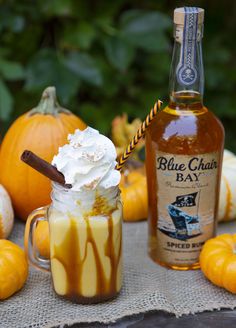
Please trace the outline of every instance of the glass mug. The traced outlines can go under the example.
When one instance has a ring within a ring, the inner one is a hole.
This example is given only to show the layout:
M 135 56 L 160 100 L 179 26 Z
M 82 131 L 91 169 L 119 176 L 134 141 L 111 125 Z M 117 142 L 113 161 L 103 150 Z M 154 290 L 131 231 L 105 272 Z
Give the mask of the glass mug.
M 120 192 L 118 187 L 114 187 L 107 190 L 101 195 L 96 191 L 78 192 L 67 189 L 58 184 L 53 183 L 53 189 L 51 195 L 52 202 L 50 206 L 45 207 L 34 210 L 29 216 L 27 220 L 25 234 L 25 249 L 30 263 L 41 270 L 51 271 L 54 289 L 57 294 L 78 303 L 94 303 L 107 300 L 113 298 L 119 293 L 122 283 L 122 205 L 120 199 Z M 38 252 L 34 243 L 34 234 L 36 227 L 39 222 L 44 220 L 49 222 L 50 248 L 50 260 L 40 257 Z

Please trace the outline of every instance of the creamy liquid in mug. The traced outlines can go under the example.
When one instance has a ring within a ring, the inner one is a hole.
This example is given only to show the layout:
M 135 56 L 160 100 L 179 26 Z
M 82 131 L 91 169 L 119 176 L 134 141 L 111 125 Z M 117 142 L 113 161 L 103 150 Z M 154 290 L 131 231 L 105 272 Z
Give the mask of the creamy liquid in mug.
M 83 131 L 77 130 L 75 134 L 69 137 L 70 143 L 59 149 L 59 154 L 53 158 L 53 164 L 64 174 L 66 182 L 72 184 L 72 190 L 81 191 L 85 190 L 95 194 L 93 205 L 87 209 L 83 204 L 86 200 L 77 200 L 78 210 L 70 211 L 64 208 L 62 203 L 60 207 L 52 206 L 49 213 L 51 266 L 54 288 L 57 293 L 78 302 L 94 302 L 114 297 L 120 290 L 122 281 L 122 243 L 121 228 L 122 212 L 120 200 L 110 202 L 100 191 L 118 186 L 120 179 L 120 173 L 115 169 L 116 161 L 115 147 L 109 139 L 101 135 L 95 130 L 88 128 Z

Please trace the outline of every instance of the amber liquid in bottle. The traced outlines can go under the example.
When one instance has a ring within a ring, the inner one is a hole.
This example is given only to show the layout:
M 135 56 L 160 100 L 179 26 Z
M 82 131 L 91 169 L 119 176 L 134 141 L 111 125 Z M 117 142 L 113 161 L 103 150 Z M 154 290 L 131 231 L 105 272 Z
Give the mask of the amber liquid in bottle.
M 177 238 L 175 232 L 167 232 L 170 236 L 167 236 L 158 230 L 159 220 L 163 220 L 163 214 L 161 214 L 160 202 L 162 201 L 160 194 L 165 194 L 165 184 L 159 182 L 157 174 L 158 158 L 158 154 L 167 154 L 168 159 L 173 155 L 175 163 L 183 154 L 188 159 L 193 159 L 192 163 L 200 163 L 201 156 L 206 156 L 203 158 L 210 158 L 211 154 L 217 154 L 217 169 L 201 171 L 200 174 L 207 176 L 208 172 L 215 172 L 212 176 L 215 180 L 211 194 L 205 194 L 204 199 L 198 200 L 200 193 L 197 188 L 195 203 L 200 202 L 209 202 L 209 209 L 211 205 L 214 219 L 208 227 L 207 238 L 214 236 L 216 226 L 222 159 L 224 140 L 224 130 L 220 122 L 203 104 L 202 96 L 203 92 L 203 72 L 201 58 L 201 50 L 195 58 L 199 61 L 195 65 L 199 64 L 199 79 L 195 84 L 189 87 L 181 85 L 175 77 L 177 64 L 175 59 L 180 51 L 181 44 L 177 43 L 174 50 L 172 65 L 170 98 L 169 105 L 160 112 L 155 120 L 146 133 L 146 166 L 149 200 L 149 231 L 148 248 L 149 256 L 156 262 L 166 267 L 181 270 L 198 269 L 199 265 L 198 257 L 194 258 L 191 254 L 195 254 L 194 242 L 199 237 L 196 233 L 197 238 L 193 238 L 194 232 L 181 229 Z M 181 197 L 182 202 L 177 209 L 177 214 L 179 210 L 185 213 L 191 208 L 198 208 L 192 203 L 186 204 Z M 173 182 L 173 184 L 180 188 L 179 195 L 188 194 L 188 189 L 181 189 L 183 185 L 188 188 L 188 184 L 183 182 Z M 185 174 L 186 170 L 182 172 L 169 167 L 169 173 L 174 176 L 177 174 Z M 168 224 L 172 227 L 172 223 L 167 211 L 168 205 L 162 206 L 162 211 L 166 211 L 166 216 L 170 219 Z M 178 258 L 180 252 L 184 252 L 181 261 L 175 261 L 174 258 Z M 202 234 L 200 236 L 201 245 L 206 241 Z M 186 233 L 193 234 L 189 239 L 180 239 L 186 237 Z M 170 254 L 170 259 L 165 258 L 162 254 Z M 160 243 L 160 237 L 168 241 Z M 191 171 L 189 179 L 194 179 Z M 166 193 L 171 193 L 171 189 L 166 189 Z M 174 193 L 173 201 L 178 198 Z M 189 259 L 185 264 L 184 256 Z M 190 189 L 190 195 L 186 197 L 191 197 L 192 190 Z M 193 182 L 188 182 L 191 188 Z M 207 180 L 208 185 L 213 182 Z M 176 210 L 177 200 L 174 204 Z M 173 255 L 171 253 L 172 247 L 173 247 Z M 193 164 L 191 168 L 196 168 Z M 204 195 L 204 185 L 202 194 Z M 195 230 L 197 225 L 193 225 Z M 199 247 L 197 242 L 195 247 Z M 198 46 L 200 48 L 200 40 Z M 189 205 L 193 207 L 185 207 Z M 168 247 L 173 244 L 175 246 Z
M 146 167 L 148 184 L 149 204 L 149 238 L 148 247 L 150 257 L 156 262 L 162 265 L 175 269 L 185 270 L 199 268 L 199 262 L 188 265 L 179 266 L 174 264 L 172 265 L 159 261 L 157 241 L 158 205 L 158 185 L 156 177 L 156 157 L 155 155 L 157 150 L 171 154 L 196 155 L 200 154 L 216 152 L 222 153 L 224 134 L 223 127 L 217 118 L 201 103 L 197 94 L 184 92 L 176 95 L 176 99 L 170 102 L 168 106 L 160 113 L 157 118 L 151 126 L 146 136 Z M 219 184 L 221 171 L 218 169 L 218 174 L 216 188 L 216 195 L 219 195 Z M 217 214 L 218 199 L 215 200 L 215 219 Z M 221 168 L 222 155 L 219 160 L 219 165 Z

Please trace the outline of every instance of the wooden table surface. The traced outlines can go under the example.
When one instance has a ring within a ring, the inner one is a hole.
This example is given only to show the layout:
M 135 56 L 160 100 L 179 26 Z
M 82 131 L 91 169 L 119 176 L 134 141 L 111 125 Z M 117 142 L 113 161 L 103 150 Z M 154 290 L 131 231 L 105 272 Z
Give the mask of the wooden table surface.
M 220 310 L 222 311 L 205 312 L 193 315 L 187 315 L 177 318 L 173 315 L 160 311 L 151 312 L 130 317 L 125 318 L 120 320 L 115 323 L 109 324 L 101 324 L 97 323 L 91 324 L 76 324 L 72 326 L 66 326 L 63 328 L 229 328 L 236 328 L 236 310 Z

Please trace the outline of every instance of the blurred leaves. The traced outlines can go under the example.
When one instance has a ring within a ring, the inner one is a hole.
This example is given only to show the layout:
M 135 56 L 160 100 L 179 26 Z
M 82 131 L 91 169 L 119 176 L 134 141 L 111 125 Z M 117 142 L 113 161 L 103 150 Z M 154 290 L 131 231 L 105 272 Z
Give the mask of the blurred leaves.
M 32 2 L 11 0 L 9 1 L 0 1 L 0 36 L 1 40 L 0 59 L 0 120 L 5 122 L 5 128 L 19 115 L 35 105 L 38 101 L 44 88 L 50 85 L 55 85 L 62 104 L 79 115 L 89 124 L 105 133 L 109 133 L 112 119 L 117 115 L 127 112 L 131 120 L 137 117 L 143 118 L 158 97 L 167 102 L 168 97 L 168 82 L 173 40 L 172 35 L 172 16 L 173 6 L 164 0 L 156 1 L 121 0 L 111 1 L 106 0 L 96 1 L 54 0 L 49 1 L 37 0 Z M 204 32 L 203 48 L 206 83 L 205 93 L 206 103 L 224 122 L 228 131 L 227 143 L 236 150 L 236 138 L 232 137 L 235 132 L 233 127 L 236 117 L 236 65 L 235 61 L 236 45 L 234 41 L 236 6 L 232 6 L 230 15 L 222 2 L 203 2 L 207 14 Z M 202 0 L 196 0 L 195 5 L 203 6 Z M 191 0 L 186 0 L 184 5 L 192 5 Z
M 11 112 L 13 103 L 13 99 L 6 85 L 2 79 L 0 79 L 0 117 L 2 120 L 6 120 L 9 116 Z
M 75 73 L 66 66 L 66 62 L 64 58 L 61 54 L 57 54 L 54 50 L 47 49 L 43 49 L 36 54 L 29 62 L 27 66 L 26 73 L 26 79 L 25 90 L 34 92 L 36 91 L 41 92 L 46 86 L 53 85 L 56 87 L 58 93 L 65 103 L 66 103 L 77 93 L 80 82 Z
M 25 21 L 24 17 L 21 16 L 16 14 L 16 13 L 9 11 L 9 9 L 6 5 L 6 7 L 2 6 L 4 7 L 0 10 L 0 31 L 5 29 L 9 29 L 11 31 L 15 33 L 20 33 L 23 29 L 25 25 Z
M 40 0 L 40 7 L 45 14 L 49 16 L 66 16 L 71 14 L 72 12 L 72 1 L 68 0 L 52 0 L 48 1 Z
M 62 38 L 62 47 L 70 49 L 79 49 L 88 50 L 91 45 L 96 35 L 96 32 L 93 26 L 87 22 L 83 21 L 80 23 L 78 22 L 77 24 L 73 23 L 66 25 Z
M 24 70 L 21 64 L 19 63 L 7 60 L 3 57 L 0 56 L 0 119 L 4 121 L 5 121 L 9 118 L 13 108 L 13 97 L 5 81 L 12 81 L 19 80 L 24 78 Z
M 21 64 L 16 62 L 9 61 L 2 58 L 0 58 L 0 72 L 5 79 L 8 80 L 14 80 L 23 79 L 24 77 L 24 70 Z
M 128 67 L 134 58 L 135 52 L 134 47 L 131 45 L 126 41 L 118 37 L 112 37 L 105 40 L 105 47 L 106 55 L 111 65 L 121 71 L 125 71 Z
M 121 17 L 121 33 L 131 44 L 149 51 L 154 51 L 167 50 L 169 43 L 168 39 L 163 35 L 163 31 L 171 27 L 171 21 L 169 17 L 159 12 L 153 12 L 137 10 L 131 10 L 124 13 Z
M 75 74 L 82 80 L 96 86 L 101 86 L 102 84 L 102 75 L 98 66 L 95 60 L 89 55 L 85 53 L 78 53 L 72 52 L 67 56 L 66 61 L 66 66 Z

